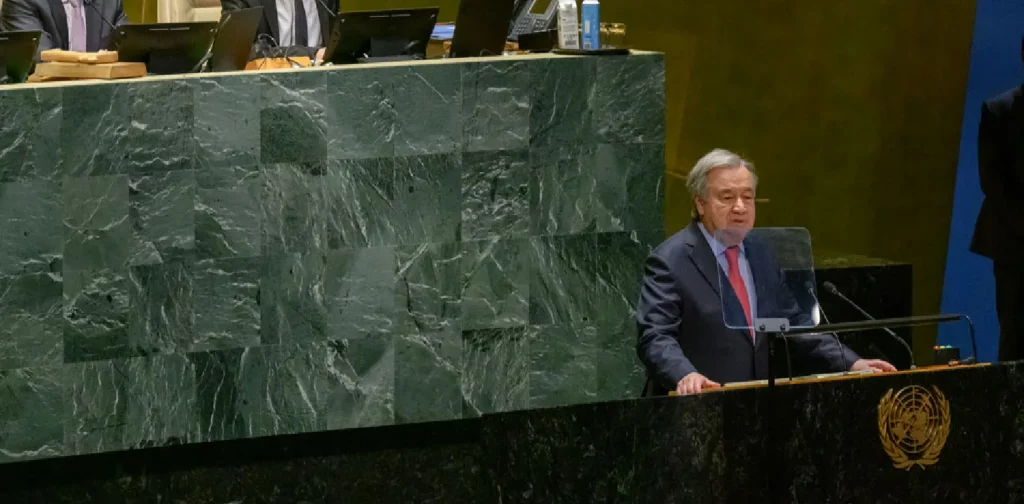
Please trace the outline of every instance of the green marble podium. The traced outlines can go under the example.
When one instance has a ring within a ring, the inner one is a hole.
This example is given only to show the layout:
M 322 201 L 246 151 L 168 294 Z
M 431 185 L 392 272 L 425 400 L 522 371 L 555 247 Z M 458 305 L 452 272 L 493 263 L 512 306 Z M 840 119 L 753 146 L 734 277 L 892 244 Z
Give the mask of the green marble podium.
M 0 344 L 0 462 L 210 441 L 474 417 L 486 413 L 635 397 L 642 385 L 631 315 L 647 248 L 661 239 L 664 156 L 664 68 L 661 54 L 639 53 L 626 57 L 581 58 L 550 55 L 276 72 L 9 87 L 0 90 Z

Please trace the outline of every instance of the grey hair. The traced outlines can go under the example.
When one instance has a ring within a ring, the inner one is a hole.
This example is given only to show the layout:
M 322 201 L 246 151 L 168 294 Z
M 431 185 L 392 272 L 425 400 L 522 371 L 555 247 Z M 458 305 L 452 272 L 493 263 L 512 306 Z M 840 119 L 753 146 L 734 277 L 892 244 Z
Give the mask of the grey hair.
M 726 168 L 745 167 L 751 173 L 753 186 L 756 192 L 758 179 L 753 164 L 740 156 L 728 150 L 716 148 L 699 159 L 687 176 L 686 184 L 692 200 L 699 198 L 707 199 L 708 176 L 714 168 Z M 695 207 L 691 211 L 693 217 L 699 216 Z

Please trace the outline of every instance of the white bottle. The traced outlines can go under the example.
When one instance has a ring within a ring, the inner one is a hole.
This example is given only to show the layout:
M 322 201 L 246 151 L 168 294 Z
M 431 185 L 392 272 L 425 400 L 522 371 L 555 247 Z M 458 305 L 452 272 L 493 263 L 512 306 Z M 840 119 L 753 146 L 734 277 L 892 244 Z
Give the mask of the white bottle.
M 558 23 L 559 47 L 562 49 L 580 49 L 579 36 L 579 25 L 576 0 L 558 0 Z
M 600 29 L 599 0 L 584 0 L 582 3 L 582 14 L 581 18 L 582 24 L 582 48 L 585 50 L 596 50 L 601 48 L 600 39 Z

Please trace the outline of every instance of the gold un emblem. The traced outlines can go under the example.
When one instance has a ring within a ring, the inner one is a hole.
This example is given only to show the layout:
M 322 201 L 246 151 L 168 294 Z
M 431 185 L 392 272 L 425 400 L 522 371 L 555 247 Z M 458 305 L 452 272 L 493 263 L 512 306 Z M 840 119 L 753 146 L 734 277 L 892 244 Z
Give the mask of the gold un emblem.
M 931 390 L 921 386 L 911 385 L 894 392 L 891 388 L 881 399 L 878 408 L 878 426 L 881 443 L 885 451 L 892 459 L 896 468 L 909 470 L 915 466 L 923 468 L 935 464 L 945 444 L 950 428 L 950 416 L 949 403 L 939 389 L 933 386 Z

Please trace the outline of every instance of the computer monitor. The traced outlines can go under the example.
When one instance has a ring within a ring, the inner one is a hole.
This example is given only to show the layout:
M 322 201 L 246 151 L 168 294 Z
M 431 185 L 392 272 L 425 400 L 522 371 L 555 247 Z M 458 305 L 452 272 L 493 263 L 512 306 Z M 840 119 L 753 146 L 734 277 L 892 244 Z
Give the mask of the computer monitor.
M 344 12 L 336 17 L 332 26 L 330 39 L 325 51 L 325 61 L 337 64 L 344 64 L 385 59 L 424 59 L 428 42 L 437 19 L 438 7 L 426 8 Z
M 449 57 L 464 57 L 499 56 L 503 54 L 509 25 L 512 19 L 514 3 L 510 1 L 480 0 L 461 0 L 455 26 L 455 31 L 449 52 Z
M 211 48 L 218 24 L 214 22 L 202 22 L 198 23 L 170 23 L 126 25 L 117 27 L 114 42 L 120 62 L 142 62 L 146 64 L 147 72 L 151 74 L 173 74 L 195 72 Z
M 259 6 L 235 11 L 226 11 L 222 13 L 221 21 L 214 40 L 209 63 L 209 70 L 215 72 L 244 70 L 248 62 L 260 21 L 263 15 L 263 7 Z
M 0 32 L 0 79 L 0 83 L 21 83 L 26 81 L 32 69 L 41 35 L 41 31 L 11 31 L 9 32 Z

